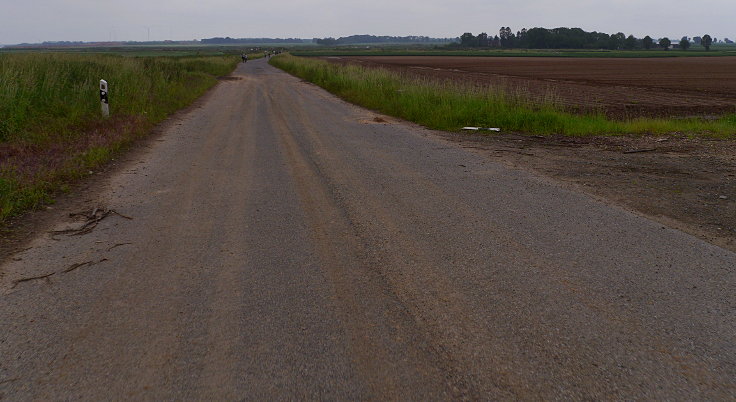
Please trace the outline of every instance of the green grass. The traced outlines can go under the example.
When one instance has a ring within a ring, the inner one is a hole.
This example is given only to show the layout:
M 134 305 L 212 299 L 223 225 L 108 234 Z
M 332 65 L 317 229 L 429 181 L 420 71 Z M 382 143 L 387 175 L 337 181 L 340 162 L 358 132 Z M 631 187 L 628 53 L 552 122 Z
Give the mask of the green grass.
M 456 83 L 446 83 L 404 76 L 392 71 L 349 65 L 338 65 L 319 60 L 296 57 L 291 55 L 281 55 L 271 59 L 271 64 L 301 78 L 314 83 L 346 100 L 379 112 L 412 121 L 432 129 L 453 131 L 465 126 L 500 127 L 505 131 L 512 131 L 541 134 L 584 135 L 660 134 L 677 133 L 725 138 L 736 138 L 736 114 L 713 121 L 694 118 L 688 119 L 659 119 L 641 118 L 624 121 L 612 120 L 602 115 L 582 115 L 565 112 L 554 104 L 534 104 L 523 98 L 498 89 L 491 88 L 481 89 Z
M 188 105 L 217 82 L 216 77 L 231 73 L 240 58 L 234 56 L 182 57 L 125 57 L 117 55 L 45 53 L 0 53 L 0 222 L 50 201 L 54 192 L 88 171 L 106 162 L 119 150 L 146 133 L 156 124 L 173 112 Z M 100 79 L 106 79 L 110 87 L 109 95 L 111 116 L 107 119 L 101 118 L 98 88 Z

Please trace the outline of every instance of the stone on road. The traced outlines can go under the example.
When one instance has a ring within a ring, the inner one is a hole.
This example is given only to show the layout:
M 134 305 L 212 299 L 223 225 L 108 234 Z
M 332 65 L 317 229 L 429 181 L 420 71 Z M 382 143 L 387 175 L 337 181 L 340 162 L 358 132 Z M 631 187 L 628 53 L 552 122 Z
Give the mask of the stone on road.
M 258 60 L 239 66 L 234 79 L 223 81 L 197 106 L 167 126 L 157 142 L 105 182 L 105 189 L 88 206 L 115 210 L 85 235 L 42 234 L 0 269 L 0 399 L 411 399 L 736 399 L 736 255 L 546 179 L 502 165 L 445 140 L 433 132 L 349 105 Z M 72 224 L 60 216 L 56 230 Z

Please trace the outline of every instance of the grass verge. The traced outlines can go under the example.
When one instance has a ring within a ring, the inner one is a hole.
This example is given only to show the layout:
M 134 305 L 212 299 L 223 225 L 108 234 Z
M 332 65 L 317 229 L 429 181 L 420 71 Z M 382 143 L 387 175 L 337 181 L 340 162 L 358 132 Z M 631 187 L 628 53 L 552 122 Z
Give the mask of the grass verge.
M 0 222 L 51 201 L 54 192 L 67 187 L 69 183 L 108 161 L 122 148 L 143 135 L 173 112 L 189 105 L 217 82 L 217 77 L 231 73 L 240 58 L 233 56 L 197 57 L 147 57 L 137 58 L 108 55 L 22 53 L 18 54 L 0 54 Z M 99 79 L 107 80 L 110 87 L 109 96 L 111 117 L 101 118 L 98 88 Z
M 736 115 L 729 115 L 717 120 L 691 119 L 662 119 L 640 118 L 623 121 L 612 120 L 600 114 L 583 115 L 566 112 L 553 103 L 535 104 L 520 96 L 516 96 L 497 88 L 479 88 L 468 85 L 435 81 L 406 76 L 380 68 L 366 68 L 361 66 L 332 64 L 325 61 L 298 57 L 291 55 L 281 55 L 271 59 L 271 64 L 291 74 L 318 85 L 348 101 L 379 112 L 415 122 L 429 128 L 450 131 L 466 126 L 500 127 L 505 130 L 541 134 L 584 135 L 663 134 L 676 133 L 724 138 L 736 138 Z

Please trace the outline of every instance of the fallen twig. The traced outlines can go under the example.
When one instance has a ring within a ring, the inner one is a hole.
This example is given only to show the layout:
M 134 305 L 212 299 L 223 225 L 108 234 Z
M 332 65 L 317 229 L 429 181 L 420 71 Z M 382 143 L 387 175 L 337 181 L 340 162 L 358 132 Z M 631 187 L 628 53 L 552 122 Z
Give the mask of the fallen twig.
M 35 280 L 46 279 L 48 280 L 48 278 L 56 274 L 55 272 L 49 274 L 33 277 L 19 279 L 14 281 L 12 287 L 11 285 L 11 289 L 15 288 L 19 283 L 31 281 Z
M 107 251 L 111 251 L 111 250 L 120 246 L 129 245 L 133 244 L 134 243 L 127 242 L 125 243 L 119 243 L 112 246 L 107 249 Z
M 495 149 L 494 152 L 510 152 L 528 156 L 535 156 L 535 154 L 531 153 L 524 152 L 516 150 L 506 149 Z
M 94 262 L 92 261 L 88 261 L 86 262 L 73 264 L 63 271 L 63 273 L 67 273 L 72 271 L 80 267 L 91 264 Z
M 100 260 L 95 262 L 96 261 L 88 261 L 81 263 L 77 263 L 73 264 L 62 272 L 64 273 L 68 273 L 77 269 L 83 266 L 88 266 L 95 265 L 108 260 L 107 258 L 104 258 Z
M 625 151 L 622 153 L 627 154 L 636 153 L 649 152 L 656 151 L 656 148 L 646 148 L 644 149 L 638 149 Z
M 101 210 L 96 207 L 89 216 L 83 213 L 75 213 L 68 215 L 71 217 L 83 216 L 88 220 L 80 227 L 72 229 L 66 229 L 51 232 L 54 234 L 66 234 L 70 236 L 77 236 L 86 234 L 91 232 L 99 223 L 101 221 L 110 215 L 114 214 L 129 220 L 133 220 L 133 218 L 122 214 L 112 209 Z
M 69 217 L 76 217 L 80 216 L 83 217 L 88 220 L 92 220 L 96 217 L 98 209 L 99 208 L 95 208 L 92 212 L 91 214 L 81 213 L 71 213 L 70 212 Z
M 117 215 L 128 220 L 133 220 L 133 218 L 122 214 L 116 211 L 111 209 L 112 210 L 108 210 L 109 212 Z

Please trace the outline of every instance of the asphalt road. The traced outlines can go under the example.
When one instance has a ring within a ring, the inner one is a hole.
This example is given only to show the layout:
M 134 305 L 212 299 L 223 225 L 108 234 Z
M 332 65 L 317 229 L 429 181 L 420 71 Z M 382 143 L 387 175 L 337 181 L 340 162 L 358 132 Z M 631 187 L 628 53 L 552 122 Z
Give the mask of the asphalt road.
M 0 269 L 0 399 L 405 399 L 736 399 L 736 254 L 532 174 L 504 166 L 423 129 L 396 121 L 378 122 L 374 113 L 359 109 L 256 60 L 238 68 L 235 80 L 223 81 L 201 105 L 172 123 L 152 146 L 105 182 L 103 191 L 87 207 L 116 210 L 85 235 L 43 233 Z M 82 223 L 63 214 L 76 211 L 61 211 L 56 231 Z

